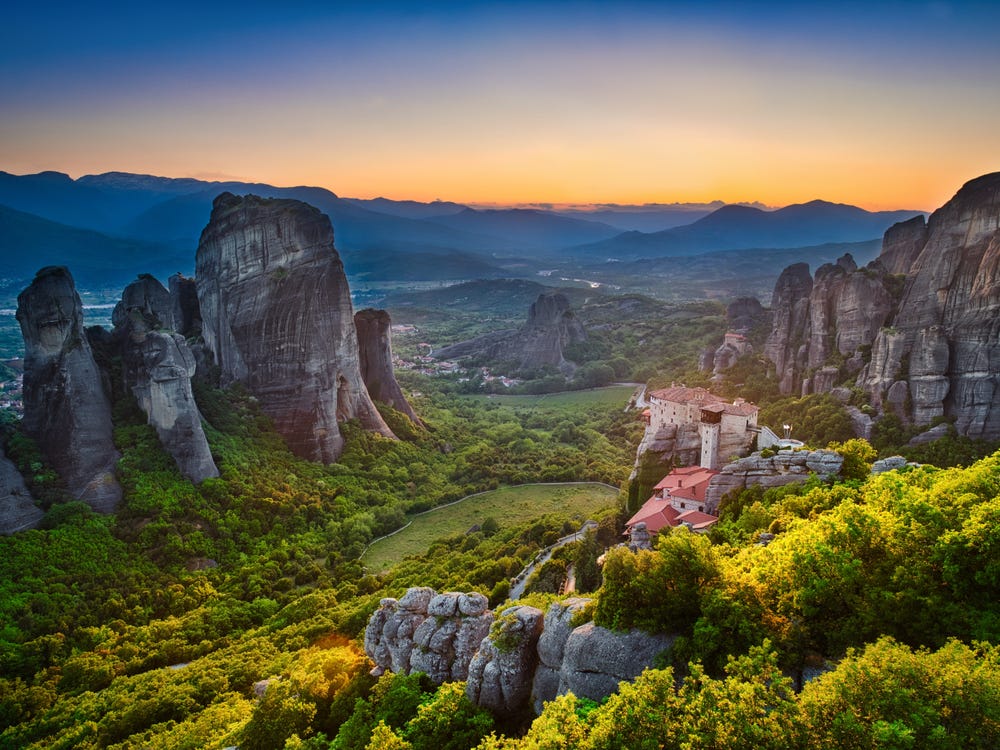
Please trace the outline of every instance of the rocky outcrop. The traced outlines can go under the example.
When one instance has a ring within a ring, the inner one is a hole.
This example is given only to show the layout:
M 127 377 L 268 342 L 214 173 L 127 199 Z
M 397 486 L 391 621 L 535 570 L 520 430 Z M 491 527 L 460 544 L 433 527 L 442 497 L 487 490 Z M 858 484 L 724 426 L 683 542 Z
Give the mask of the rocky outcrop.
M 394 437 L 371 400 L 360 373 L 357 337 L 348 285 L 328 218 L 317 209 L 295 200 L 241 197 L 225 192 L 215 200 L 209 224 L 203 230 L 197 253 L 197 287 L 204 341 L 218 364 L 222 385 L 240 381 L 259 399 L 262 410 L 269 415 L 293 452 L 308 459 L 328 463 L 337 460 L 345 443 L 337 423 L 357 418 L 364 428 Z
M 779 375 L 781 393 L 812 393 L 829 391 L 847 377 L 856 376 L 864 364 L 863 352 L 884 324 L 893 307 L 893 283 L 877 262 L 860 271 L 849 253 L 835 263 L 822 265 L 811 282 L 807 283 L 808 271 L 804 263 L 786 268 L 775 289 L 773 326 L 764 353 L 774 364 Z
M 5 535 L 37 527 L 45 514 L 35 505 L 34 501 L 27 489 L 23 478 L 15 466 L 0 450 L 0 534 Z
M 116 305 L 112 314 L 112 322 L 115 328 L 125 328 L 132 318 L 141 317 L 152 330 L 174 330 L 173 314 L 174 303 L 170 293 L 156 278 L 148 274 L 143 274 L 124 288 L 122 298 Z
M 542 632 L 537 644 L 538 662 L 532 685 L 532 704 L 536 714 L 540 714 L 545 702 L 552 700 L 560 694 L 560 671 L 562 667 L 566 642 L 573 630 L 572 619 L 590 603 L 590 599 L 574 597 L 561 602 L 551 604 L 545 616 Z
M 765 345 L 765 356 L 774 363 L 780 382 L 781 393 L 790 393 L 801 378 L 802 368 L 800 350 L 806 342 L 809 317 L 809 300 L 812 289 L 812 277 L 807 263 L 799 263 L 788 267 L 780 274 L 772 296 L 773 323 L 771 333 Z
M 197 284 L 195 279 L 185 277 L 179 273 L 171 276 L 168 280 L 169 293 L 171 300 L 173 329 L 187 339 L 201 334 L 202 321 L 197 294 Z
M 720 499 L 729 492 L 756 485 L 768 488 L 804 481 L 813 473 L 822 478 L 839 476 L 844 457 L 831 450 L 800 450 L 784 449 L 769 457 L 763 457 L 759 452 L 727 464 L 712 479 L 706 492 L 705 506 L 706 512 L 717 516 Z
M 804 281 L 800 265 L 788 268 L 776 286 L 773 305 L 774 326 L 765 352 L 779 373 L 782 392 L 821 392 L 848 378 L 869 394 L 870 401 L 882 414 L 893 413 L 909 424 L 924 426 L 942 417 L 952 421 L 960 434 L 983 439 L 1000 439 L 1000 285 L 1000 172 L 973 179 L 925 222 L 920 216 L 887 230 L 879 258 L 862 270 L 820 268 L 807 302 L 808 322 L 802 330 L 801 317 Z M 788 283 L 793 270 L 799 286 Z
M 470 664 L 466 692 L 470 700 L 500 716 L 509 717 L 517 715 L 526 707 L 532 691 L 532 682 L 538 660 L 537 646 L 543 625 L 543 612 L 530 606 L 514 606 L 503 610 L 496 619 L 488 637 L 484 639 Z
M 552 604 L 544 617 L 540 610 L 526 606 L 507 607 L 495 618 L 486 608 L 486 598 L 479 594 L 437 594 L 430 588 L 410 588 L 401 600 L 383 599 L 380 608 L 371 616 L 364 635 L 365 651 L 376 664 L 373 674 L 379 675 L 388 670 L 398 673 L 424 672 L 436 683 L 453 680 L 467 680 L 466 695 L 474 702 L 504 717 L 519 716 L 530 700 L 537 713 L 544 702 L 569 691 L 596 701 L 614 692 L 621 681 L 634 679 L 674 642 L 673 636 L 651 635 L 637 631 L 616 633 L 590 623 L 573 628 L 571 619 L 591 601 L 575 598 Z
M 61 476 L 72 496 L 85 502 L 99 512 L 113 512 L 121 498 L 121 489 L 113 475 L 119 455 L 113 444 L 110 403 L 83 327 L 82 305 L 69 271 L 62 267 L 45 267 L 37 273 L 31 285 L 19 295 L 17 314 L 25 344 L 24 395 L 24 417 L 22 423 L 25 433 L 36 440 L 45 459 Z
M 911 264 L 899 309 L 889 328 L 880 331 L 874 342 L 871 365 L 858 381 L 877 400 L 884 394 L 887 382 L 906 381 L 910 397 L 903 405 L 904 416 L 915 425 L 925 425 L 941 415 L 953 420 L 959 434 L 988 439 L 1000 438 L 1000 401 L 997 397 L 1000 374 L 1000 172 L 969 181 L 946 205 L 934 212 L 928 220 L 924 240 Z
M 910 272 L 927 239 L 927 224 L 924 215 L 919 215 L 909 220 L 897 223 L 885 232 L 879 259 L 880 264 L 888 273 L 905 275 Z
M 385 403 L 408 416 L 415 423 L 422 424 L 406 399 L 394 375 L 391 342 L 391 318 L 387 311 L 368 308 L 355 313 L 354 320 L 358 338 L 360 367 L 362 377 L 369 394 L 374 400 Z
M 557 292 L 548 292 L 540 295 L 530 308 L 526 324 L 519 329 L 495 332 L 437 350 L 432 354 L 435 358 L 444 360 L 472 357 L 510 365 L 517 373 L 534 372 L 547 367 L 555 368 L 568 377 L 576 370 L 576 365 L 563 357 L 566 346 L 586 340 L 586 332 L 571 310 L 569 302 L 565 295 Z
M 166 289 L 153 277 L 142 277 L 124 289 L 122 301 L 115 308 L 116 333 L 121 337 L 125 381 L 156 432 L 164 448 L 174 459 L 183 475 L 194 483 L 219 475 L 202 428 L 201 417 L 192 393 L 191 381 L 196 369 L 196 361 L 183 336 L 170 330 L 163 330 L 164 317 L 172 318 L 172 300 Z
M 726 315 L 728 329 L 747 335 L 755 326 L 770 321 L 770 316 L 768 312 L 756 297 L 742 297 L 736 299 L 727 306 Z
M 636 453 L 636 468 L 641 457 L 647 452 L 653 452 L 662 463 L 673 458 L 679 466 L 697 464 L 701 457 L 701 435 L 698 422 L 684 424 L 666 424 L 658 426 L 653 425 L 646 429 Z
M 652 667 L 657 656 L 670 647 L 676 639 L 672 636 L 652 635 L 638 630 L 620 633 L 605 629 L 591 622 L 574 629 L 566 640 L 560 672 L 559 694 L 571 692 L 578 697 L 599 700 L 615 692 L 620 682 L 634 680 L 646 669 Z
M 486 597 L 478 593 L 437 593 L 429 588 L 410 588 L 401 599 L 384 598 L 366 627 L 364 642 L 365 651 L 375 663 L 374 675 L 389 670 L 397 673 L 424 672 L 435 683 L 468 679 L 469 665 L 481 642 L 487 635 L 493 620 Z

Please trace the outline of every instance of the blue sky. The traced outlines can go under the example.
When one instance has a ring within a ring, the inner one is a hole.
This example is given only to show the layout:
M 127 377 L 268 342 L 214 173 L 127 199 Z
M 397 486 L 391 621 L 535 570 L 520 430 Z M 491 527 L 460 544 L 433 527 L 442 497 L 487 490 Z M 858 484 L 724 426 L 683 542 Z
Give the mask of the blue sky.
M 1000 168 L 1000 4 L 992 3 L 246 3 L 38 4 L 7 8 L 0 39 L 0 169 L 17 173 L 54 169 L 76 175 L 117 169 L 177 176 L 228 176 L 286 184 L 319 184 L 345 195 L 476 201 L 585 201 L 762 200 L 774 205 L 819 197 L 877 207 L 934 208 L 968 178 Z

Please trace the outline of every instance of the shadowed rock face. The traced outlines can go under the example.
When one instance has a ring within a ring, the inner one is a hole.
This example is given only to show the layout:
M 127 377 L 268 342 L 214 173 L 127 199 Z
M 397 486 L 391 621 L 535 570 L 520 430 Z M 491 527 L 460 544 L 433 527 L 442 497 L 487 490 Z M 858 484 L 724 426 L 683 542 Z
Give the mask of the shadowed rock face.
M 222 385 L 240 381 L 259 399 L 263 411 L 269 415 L 293 452 L 307 459 L 329 463 L 339 458 L 344 442 L 337 422 L 357 418 L 364 428 L 394 437 L 372 403 L 361 376 L 357 340 L 349 291 L 343 267 L 333 243 L 333 231 L 328 218 L 313 207 L 295 200 L 264 199 L 251 195 L 240 198 L 225 192 L 215 200 L 210 221 L 203 232 L 197 253 L 197 286 L 204 341 L 219 367 Z
M 36 440 L 45 459 L 59 472 L 71 494 L 100 512 L 113 512 L 121 498 L 121 489 L 114 477 L 115 464 L 120 456 L 113 444 L 110 403 L 82 325 L 82 305 L 69 271 L 62 267 L 48 267 L 39 271 L 31 285 L 19 295 L 17 316 L 25 343 L 24 408 L 23 426 L 27 435 Z
M 417 424 L 421 422 L 407 401 L 400 388 L 394 374 L 392 363 L 391 332 L 391 319 L 387 311 L 368 308 L 355 313 L 354 319 L 358 337 L 360 366 L 362 377 L 369 394 L 374 400 L 383 402 L 404 413 Z
M 37 527 L 44 514 L 35 504 L 25 485 L 23 478 L 13 463 L 6 458 L 0 449 L 0 534 L 9 534 L 23 530 Z
M 171 300 L 173 324 L 173 329 L 185 337 L 199 336 L 201 332 L 201 317 L 197 294 L 197 286 L 194 278 L 187 278 L 178 273 L 171 276 L 168 280 L 169 292 Z
M 115 310 L 116 331 L 121 335 L 126 383 L 155 429 L 164 448 L 175 460 L 182 474 L 194 483 L 219 475 L 202 428 L 201 417 L 192 393 L 191 380 L 196 368 L 196 361 L 184 338 L 173 331 L 156 329 L 163 328 L 161 316 L 171 315 L 172 301 L 166 289 L 154 277 L 142 277 L 124 289 L 123 298 Z
M 516 363 L 519 371 L 532 371 L 545 366 L 555 367 L 568 377 L 576 370 L 576 365 L 564 358 L 564 350 L 570 344 L 586 340 L 586 331 L 571 311 L 569 301 L 562 293 L 542 293 L 531 306 L 526 324 L 519 329 L 495 332 L 449 346 L 435 352 L 433 356 L 439 359 L 448 359 L 472 356 Z

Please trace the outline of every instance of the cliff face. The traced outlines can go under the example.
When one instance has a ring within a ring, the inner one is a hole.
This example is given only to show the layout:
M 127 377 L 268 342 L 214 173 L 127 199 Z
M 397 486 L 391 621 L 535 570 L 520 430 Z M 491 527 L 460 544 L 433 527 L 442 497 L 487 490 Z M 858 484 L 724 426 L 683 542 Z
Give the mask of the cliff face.
M 586 341 L 586 331 L 571 310 L 569 301 L 563 293 L 542 293 L 530 307 L 526 324 L 517 330 L 509 330 L 492 333 L 446 347 L 434 352 L 434 356 L 439 359 L 449 359 L 473 356 L 514 363 L 518 371 L 525 372 L 548 366 L 554 367 L 568 377 L 576 370 L 576 365 L 564 357 L 565 348 L 571 344 Z
M 11 534 L 18 531 L 37 527 L 44 515 L 40 508 L 36 506 L 33 499 L 27 489 L 23 478 L 13 463 L 5 457 L 0 449 L 0 534 Z
M 953 199 L 929 217 L 925 241 L 913 261 L 892 330 L 880 331 L 874 342 L 871 364 L 860 382 L 875 397 L 881 396 L 887 383 L 905 382 L 910 406 L 907 416 L 916 424 L 922 425 L 941 415 L 953 418 L 960 434 L 991 439 L 1000 438 L 1000 405 L 997 401 L 1000 360 L 1000 172 L 968 182 Z
M 367 429 L 392 437 L 391 431 L 376 410 L 361 378 L 357 337 L 349 291 L 342 264 L 333 244 L 333 230 L 327 217 L 301 201 L 237 197 L 225 192 L 215 200 L 210 221 L 203 231 L 197 253 L 196 276 L 203 337 L 220 370 L 222 385 L 241 382 L 256 396 L 293 452 L 308 459 L 329 463 L 339 457 L 344 443 L 337 422 L 355 418 Z
M 374 400 L 383 402 L 404 413 L 417 424 L 421 422 L 404 396 L 395 377 L 392 362 L 391 333 L 391 319 L 387 311 L 368 308 L 355 313 L 354 320 L 358 338 L 360 367 L 362 377 L 369 394 Z
M 62 267 L 47 267 L 38 272 L 31 285 L 19 295 L 17 314 L 25 344 L 24 399 L 23 429 L 37 442 L 44 457 L 60 474 L 72 495 L 100 512 L 112 512 L 121 499 L 121 489 L 114 477 L 115 464 L 120 456 L 113 444 L 110 403 L 83 328 L 82 305 L 69 271 Z
M 783 393 L 826 391 L 848 378 L 867 391 L 872 403 L 912 424 L 926 425 L 939 416 L 953 419 L 960 434 L 991 439 L 1000 438 L 1000 407 L 996 400 L 1000 370 L 1000 172 L 970 181 L 925 223 L 918 217 L 887 230 L 879 259 L 860 271 L 838 262 L 839 268 L 821 267 L 805 301 L 806 284 L 801 265 L 787 268 L 776 286 L 773 304 L 774 325 L 765 353 L 776 366 Z
M 172 319 L 173 306 L 170 294 L 155 278 L 145 275 L 125 288 L 122 300 L 114 311 L 115 332 L 121 337 L 125 380 L 168 453 L 174 458 L 182 474 L 196 484 L 207 478 L 219 476 L 201 424 L 201 416 L 193 397 L 190 381 L 196 370 L 196 360 L 182 335 L 165 329 L 164 319 Z
M 515 605 L 507 607 L 495 617 L 487 608 L 487 599 L 481 594 L 438 593 L 426 587 L 409 589 L 401 599 L 383 599 L 367 625 L 364 640 L 365 651 L 376 664 L 373 674 L 379 675 L 388 670 L 398 673 L 425 672 L 432 681 L 467 680 L 466 695 L 470 700 L 503 716 L 517 716 L 530 702 L 539 713 L 544 702 L 568 692 L 598 701 L 614 692 L 622 681 L 634 679 L 674 642 L 673 636 L 648 634 L 637 631 L 613 632 L 589 623 L 573 628 L 571 618 L 591 601 L 577 598 L 551 604 L 547 615 L 534 607 Z

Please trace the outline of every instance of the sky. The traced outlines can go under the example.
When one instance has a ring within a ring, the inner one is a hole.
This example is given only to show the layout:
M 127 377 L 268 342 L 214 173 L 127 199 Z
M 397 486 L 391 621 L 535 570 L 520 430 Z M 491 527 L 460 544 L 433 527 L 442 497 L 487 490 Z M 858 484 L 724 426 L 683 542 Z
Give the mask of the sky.
M 408 3 L 212 2 L 13 3 L 4 9 L 0 35 L 0 170 L 18 174 L 55 170 L 77 176 L 110 171 L 325 187 L 345 197 L 504 203 L 639 203 L 760 201 L 773 207 L 820 198 L 875 209 L 936 209 L 971 178 L 1000 169 L 1000 3 L 928 2 L 467 2 Z

